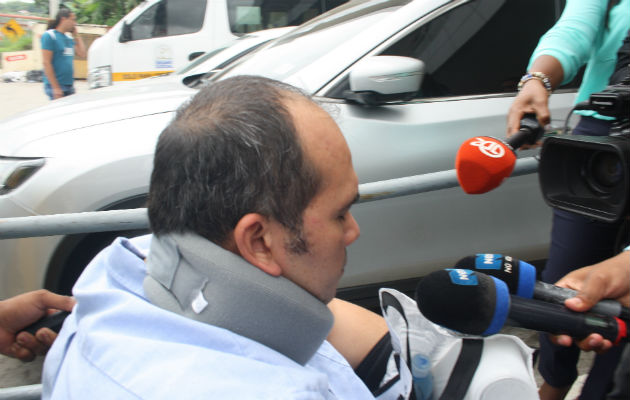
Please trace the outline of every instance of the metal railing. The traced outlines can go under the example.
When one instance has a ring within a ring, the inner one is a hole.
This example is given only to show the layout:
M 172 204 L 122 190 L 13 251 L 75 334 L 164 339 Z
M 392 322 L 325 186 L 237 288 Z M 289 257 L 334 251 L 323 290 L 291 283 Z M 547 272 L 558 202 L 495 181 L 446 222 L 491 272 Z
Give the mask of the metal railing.
M 147 229 L 149 225 L 146 208 L 119 210 L 38 216 L 9 218 L 0 219 L 0 239 L 4 239 L 85 233 L 137 229 Z M 368 202 L 444 189 L 453 188 L 459 186 L 455 170 L 450 170 L 432 173 L 363 184 L 359 186 L 360 198 L 358 203 Z M 31 385 L 0 389 L 0 400 L 33 400 L 41 398 L 42 390 L 42 384 Z M 535 173 L 538 168 L 538 161 L 534 156 L 517 160 L 512 176 L 517 176 Z
M 104 211 L 8 218 L 0 219 L 0 239 L 5 239 L 73 234 L 138 229 L 148 229 L 149 225 L 146 207 L 137 209 Z M 358 203 L 362 203 L 428 192 L 438 190 L 452 188 L 459 186 L 455 169 L 420 175 L 367 183 L 359 185 L 360 198 Z M 534 157 L 518 159 L 511 177 L 535 173 L 538 168 L 538 160 Z
M 0 400 L 37 400 L 41 399 L 42 391 L 42 384 L 33 384 L 35 385 L 20 386 L 8 388 L 0 388 Z

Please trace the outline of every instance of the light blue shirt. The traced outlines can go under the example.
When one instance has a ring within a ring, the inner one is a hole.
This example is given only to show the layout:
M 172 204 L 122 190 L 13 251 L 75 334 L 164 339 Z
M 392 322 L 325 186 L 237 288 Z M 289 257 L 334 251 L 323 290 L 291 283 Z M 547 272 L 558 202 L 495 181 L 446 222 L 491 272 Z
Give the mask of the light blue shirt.
M 227 330 L 189 319 L 154 306 L 145 299 L 142 285 L 146 270 L 144 259 L 148 253 L 151 235 L 130 240 L 119 238 L 92 261 L 78 280 L 73 291 L 77 303 L 45 360 L 43 376 L 43 399 L 250 399 L 374 399 L 372 395 L 343 357 L 326 340 L 306 365 L 302 366 L 285 356 L 256 342 Z
M 583 79 L 575 103 L 587 100 L 591 94 L 603 90 L 608 84 L 609 79 L 614 70 L 617 58 L 617 53 L 630 27 L 630 0 L 623 0 L 611 10 L 607 28 L 604 24 L 607 8 L 607 0 L 568 0 L 560 18 L 552 28 L 542 36 L 538 45 L 531 56 L 529 69 L 536 58 L 542 55 L 550 55 L 557 59 L 563 67 L 564 76 L 562 84 L 570 83 L 582 66 L 586 65 Z M 596 114 L 589 111 L 589 115 Z

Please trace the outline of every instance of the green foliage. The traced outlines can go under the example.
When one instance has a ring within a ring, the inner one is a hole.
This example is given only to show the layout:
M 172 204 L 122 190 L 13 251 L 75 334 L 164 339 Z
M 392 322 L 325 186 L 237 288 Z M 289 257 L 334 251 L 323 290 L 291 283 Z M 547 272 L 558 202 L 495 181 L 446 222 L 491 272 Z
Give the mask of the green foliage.
M 13 41 L 8 39 L 0 40 L 0 53 L 5 52 L 9 52 L 27 50 L 32 50 L 32 35 L 29 31 L 29 33 L 24 35 L 17 40 Z
M 73 0 L 62 3 L 75 12 L 79 23 L 88 23 L 112 26 L 117 22 L 125 15 L 141 2 L 140 0 Z
M 84 24 L 92 24 L 113 26 L 116 23 L 125 15 L 143 1 L 141 0 L 70 0 L 61 2 L 60 6 L 64 6 L 70 9 L 76 14 L 78 22 Z M 43 7 L 48 12 L 48 0 L 35 0 L 35 5 Z
M 22 11 L 28 11 L 31 15 L 42 16 L 47 16 L 47 7 L 42 7 L 34 3 L 19 1 L 10 1 L 5 3 L 0 3 L 0 13 L 16 14 Z

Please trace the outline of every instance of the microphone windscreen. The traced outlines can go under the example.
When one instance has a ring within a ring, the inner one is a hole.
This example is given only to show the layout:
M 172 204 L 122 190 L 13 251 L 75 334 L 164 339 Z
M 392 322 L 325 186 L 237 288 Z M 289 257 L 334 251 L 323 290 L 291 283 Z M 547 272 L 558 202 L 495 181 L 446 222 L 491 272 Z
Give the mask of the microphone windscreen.
M 479 194 L 487 192 L 499 186 L 503 180 L 511 174 L 515 165 L 516 160 L 516 156 L 512 150 L 504 143 L 497 139 L 489 137 L 476 137 L 467 140 L 460 147 L 456 155 L 455 166 L 458 181 L 463 190 L 469 194 Z
M 496 333 L 503 327 L 509 310 L 510 299 L 506 283 L 484 274 L 464 269 L 447 269 L 433 272 L 422 279 L 417 286 L 415 297 L 420 312 L 428 319 L 434 323 L 462 333 L 477 335 L 488 335 Z
M 471 269 L 497 278 L 507 284 L 509 292 L 523 298 L 532 298 L 534 294 L 534 289 L 536 278 L 536 270 L 534 266 L 510 256 L 506 256 L 498 254 L 491 254 L 490 253 L 464 257 L 455 264 L 457 268 Z

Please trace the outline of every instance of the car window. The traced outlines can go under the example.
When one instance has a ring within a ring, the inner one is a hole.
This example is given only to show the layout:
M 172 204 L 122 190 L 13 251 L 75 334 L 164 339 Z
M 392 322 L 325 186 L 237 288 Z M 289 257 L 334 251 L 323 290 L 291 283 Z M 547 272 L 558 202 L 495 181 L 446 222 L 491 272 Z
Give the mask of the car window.
M 300 25 L 305 22 L 324 12 L 344 3 L 349 0 L 288 0 L 284 1 L 272 0 L 228 0 L 228 15 L 230 28 L 233 34 L 239 35 L 270 28 Z
M 146 10 L 129 25 L 131 35 L 130 40 L 139 40 L 159 37 L 170 36 L 192 33 L 199 31 L 202 27 L 206 8 L 206 0 L 164 0 L 155 4 Z
M 421 90 L 417 93 L 418 98 L 489 94 L 496 93 L 515 92 L 518 81 L 525 71 L 529 58 L 539 39 L 553 24 L 560 13 L 560 9 L 554 0 L 473 0 L 447 11 L 412 32 L 385 50 L 381 54 L 413 57 L 422 60 L 425 64 L 425 73 Z

